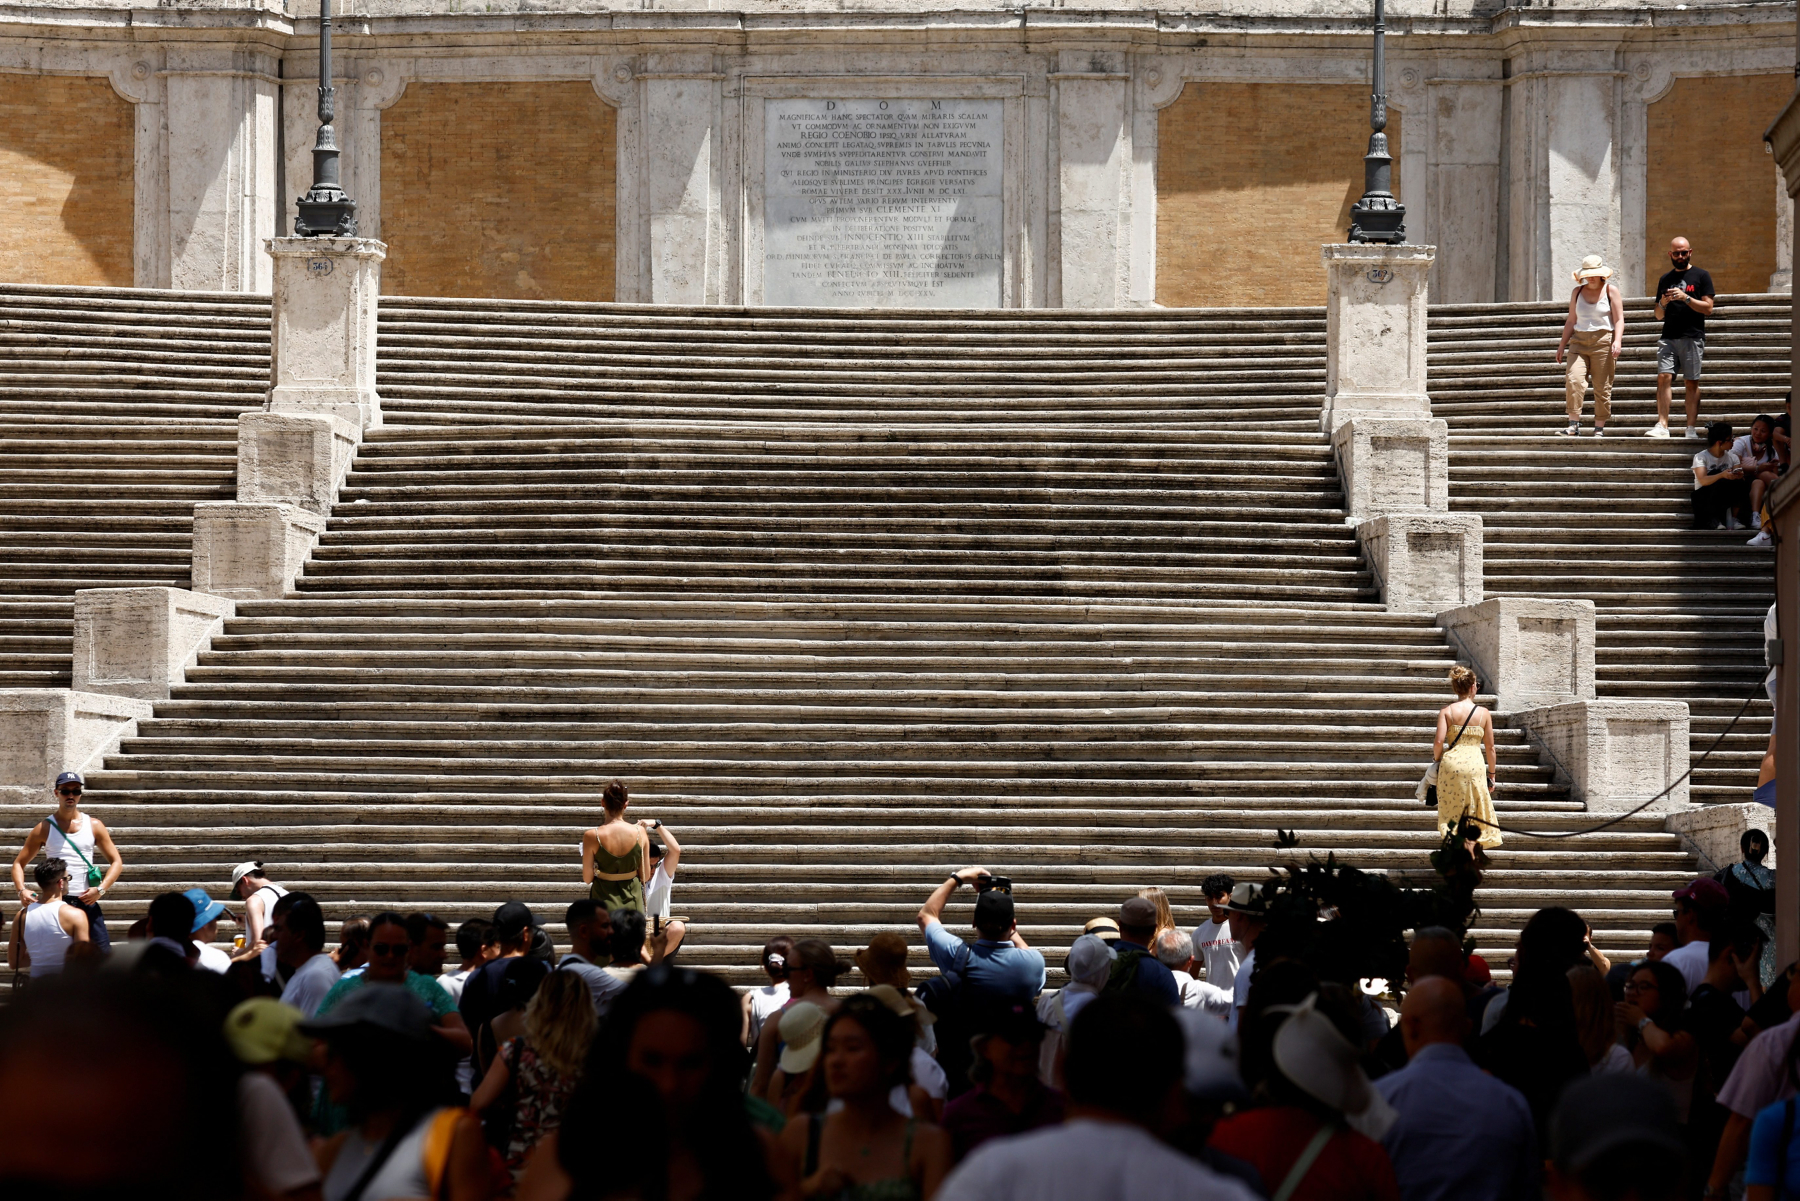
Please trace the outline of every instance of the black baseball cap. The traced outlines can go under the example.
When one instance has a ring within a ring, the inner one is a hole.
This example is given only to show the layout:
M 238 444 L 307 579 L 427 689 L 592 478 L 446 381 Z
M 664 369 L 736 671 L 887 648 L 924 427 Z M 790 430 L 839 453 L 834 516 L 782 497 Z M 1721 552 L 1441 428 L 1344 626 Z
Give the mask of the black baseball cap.
M 514 901 L 503 904 L 494 912 L 493 922 L 502 941 L 510 941 L 517 938 L 526 930 L 536 925 L 534 917 L 530 909 L 521 902 Z
M 978 928 L 1010 927 L 1015 921 L 1015 906 L 1010 894 L 990 890 L 979 894 L 976 899 L 974 913 L 974 923 Z

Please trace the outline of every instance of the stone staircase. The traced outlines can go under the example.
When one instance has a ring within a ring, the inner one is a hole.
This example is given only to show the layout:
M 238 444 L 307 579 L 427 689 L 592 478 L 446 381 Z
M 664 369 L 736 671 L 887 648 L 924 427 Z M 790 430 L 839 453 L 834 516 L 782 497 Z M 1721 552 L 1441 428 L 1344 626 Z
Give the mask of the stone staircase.
M 388 425 L 370 432 L 297 592 L 283 600 L 246 602 L 170 701 L 90 779 L 89 805 L 112 825 L 130 867 L 109 906 L 121 931 L 157 891 L 200 884 L 222 893 L 231 863 L 258 856 L 279 881 L 325 898 L 332 919 L 389 905 L 463 919 L 519 896 L 551 922 L 580 894 L 577 842 L 612 775 L 632 785 L 635 815 L 662 817 L 686 849 L 674 906 L 694 927 L 684 959 L 749 983 L 766 936 L 819 934 L 849 951 L 878 930 L 910 927 L 918 904 L 947 871 L 976 861 L 1014 879 L 1025 935 L 1055 962 L 1082 924 L 1145 884 L 1168 886 L 1184 924 L 1201 919 L 1201 878 L 1332 851 L 1361 866 L 1419 873 L 1437 842 L 1430 815 L 1411 799 L 1454 657 L 1430 618 L 1386 614 L 1343 516 L 1340 486 L 1317 420 L 1324 371 L 1321 311 L 960 314 L 956 316 L 384 299 L 380 384 Z M 1529 912 L 1551 902 L 1580 907 L 1610 951 L 1638 950 L 1692 861 L 1654 819 L 1634 819 L 1592 839 L 1510 838 L 1489 876 L 1478 940 L 1499 965 Z M 1502 820 L 1553 833 L 1587 823 L 1516 730 L 1501 730 Z M 11 806 L 0 817 L 14 838 L 36 810 Z M 1297 830 L 1298 852 L 1275 850 L 1276 829 Z
M 1429 378 L 1435 414 L 1450 423 L 1452 509 L 1483 516 L 1487 594 L 1590 599 L 1597 605 L 1596 686 L 1601 697 L 1674 699 L 1689 702 L 1694 760 L 1712 745 L 1763 677 L 1762 618 L 1773 597 L 1774 552 L 1744 545 L 1754 531 L 1694 531 L 1690 525 L 1691 460 L 1704 441 L 1682 439 L 1682 392 L 1676 381 L 1668 441 L 1641 437 L 1655 418 L 1656 346 L 1659 329 L 1647 298 L 1626 300 L 1626 335 L 1606 438 L 1563 438 L 1563 373 L 1553 357 L 1566 305 L 1434 306 L 1429 323 Z M 1729 421 L 1743 434 L 1756 413 L 1780 413 L 1789 382 L 1790 297 L 1766 295 L 1722 295 L 1709 322 L 1700 419 Z M 1759 693 L 1746 716 L 1691 782 L 1695 802 L 1749 801 L 1766 743 L 1773 708 Z M 1591 397 L 1582 429 L 1592 431 Z
M 234 496 L 238 412 L 259 407 L 268 381 L 269 303 L 266 297 L 101 288 L 55 288 L 0 284 L 0 537 L 0 688 L 69 687 L 73 596 L 76 589 L 146 585 L 188 587 L 193 504 Z

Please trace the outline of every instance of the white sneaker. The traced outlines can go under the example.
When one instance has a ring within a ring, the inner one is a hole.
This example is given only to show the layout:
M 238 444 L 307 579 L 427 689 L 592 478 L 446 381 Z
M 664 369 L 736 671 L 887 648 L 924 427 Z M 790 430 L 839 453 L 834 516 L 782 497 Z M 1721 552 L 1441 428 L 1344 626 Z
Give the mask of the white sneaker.
M 1579 423 L 1575 422 L 1570 422 L 1567 427 L 1559 432 L 1562 436 L 1576 436 L 1579 432 Z
M 1728 513 L 1726 517 L 1726 523 L 1724 528 L 1728 530 L 1740 530 L 1745 527 L 1734 515 Z
M 1684 437 L 1688 439 L 1696 439 L 1700 436 L 1695 427 L 1689 426 L 1685 429 Z
M 1747 545 L 1757 547 L 1768 547 L 1773 545 L 1772 539 L 1768 530 L 1763 530 L 1754 537 L 1747 541 Z
M 1596 426 L 1593 431 L 1592 437 L 1597 438 L 1603 437 L 1603 431 L 1604 427 Z
M 1658 423 L 1646 430 L 1644 436 L 1654 438 L 1668 438 L 1671 436 L 1668 428 L 1665 424 Z

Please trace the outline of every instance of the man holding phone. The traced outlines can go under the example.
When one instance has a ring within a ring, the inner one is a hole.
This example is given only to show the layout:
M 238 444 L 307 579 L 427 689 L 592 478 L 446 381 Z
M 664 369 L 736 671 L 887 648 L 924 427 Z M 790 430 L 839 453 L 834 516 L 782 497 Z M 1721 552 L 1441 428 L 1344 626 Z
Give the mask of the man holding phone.
M 1699 382 L 1704 352 L 1705 318 L 1714 310 L 1714 286 L 1708 271 L 1691 266 L 1691 247 L 1686 237 L 1674 238 L 1669 253 L 1673 269 L 1659 278 L 1654 313 L 1663 325 L 1658 345 L 1657 420 L 1645 436 L 1667 438 L 1673 376 L 1679 370 L 1684 380 L 1686 429 L 1685 437 L 1696 438 L 1700 396 Z
M 1030 949 L 1017 930 L 1010 880 L 992 875 L 983 868 L 969 867 L 954 873 L 936 888 L 917 915 L 931 959 L 941 972 L 958 972 L 968 993 L 980 999 L 1029 1003 L 1042 989 L 1047 975 L 1042 952 Z M 972 943 L 966 942 L 943 925 L 941 915 L 950 895 L 966 883 L 977 891 L 973 922 L 978 938 Z

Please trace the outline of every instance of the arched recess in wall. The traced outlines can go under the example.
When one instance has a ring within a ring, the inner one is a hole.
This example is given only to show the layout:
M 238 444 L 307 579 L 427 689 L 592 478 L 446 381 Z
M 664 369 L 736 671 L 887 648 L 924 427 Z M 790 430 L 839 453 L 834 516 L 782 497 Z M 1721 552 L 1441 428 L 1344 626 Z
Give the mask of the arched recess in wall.
M 1157 165 L 1156 300 L 1164 306 L 1317 305 L 1325 302 L 1325 276 L 1319 260 L 1319 245 L 1345 240 L 1351 207 L 1363 192 L 1363 162 L 1369 135 L 1369 97 L 1367 84 L 1188 82 L 1177 100 L 1159 112 Z M 1400 189 L 1401 114 L 1390 106 L 1387 127 L 1396 195 Z
M 135 115 L 133 105 L 119 96 L 106 78 L 0 73 L 0 281 L 85 286 L 131 286 L 133 282 L 134 170 Z
M 1669 270 L 1668 245 L 1673 236 L 1686 236 L 1693 244 L 1693 263 L 1709 271 L 1719 292 L 1764 292 L 1776 267 L 1776 167 L 1762 140 L 1763 130 L 1793 95 L 1793 76 L 1781 73 L 1676 78 L 1665 93 L 1648 105 L 1645 207 L 1645 279 L 1630 281 L 1630 295 L 1651 295 L 1661 274 Z
M 615 295 L 617 143 L 616 110 L 599 98 L 589 80 L 542 82 L 411 82 L 399 100 L 380 114 L 381 234 L 389 249 L 382 276 L 382 293 L 396 295 L 611 301 Z

